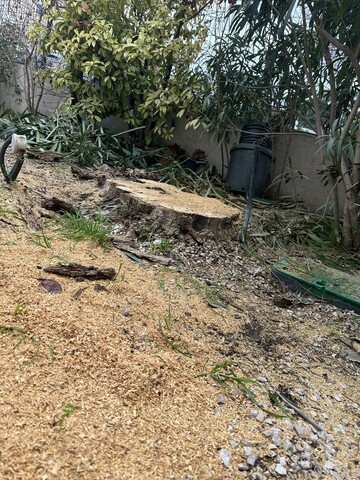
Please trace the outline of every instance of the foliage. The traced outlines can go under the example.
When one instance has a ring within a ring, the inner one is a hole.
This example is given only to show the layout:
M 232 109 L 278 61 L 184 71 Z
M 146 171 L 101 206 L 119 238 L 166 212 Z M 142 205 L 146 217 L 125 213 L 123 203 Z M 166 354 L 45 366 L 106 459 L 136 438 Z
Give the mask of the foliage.
M 66 154 L 72 160 L 84 166 L 99 165 L 104 163 L 121 165 L 127 167 L 142 166 L 146 165 L 144 157 L 134 157 L 132 142 L 126 144 L 119 135 L 112 135 L 101 127 L 97 127 L 85 120 L 80 120 L 75 113 L 64 104 L 61 109 L 55 111 L 49 118 L 26 111 L 19 115 L 7 109 L 0 109 L 0 138 L 5 139 L 13 133 L 23 134 L 27 136 L 28 144 L 37 148 Z
M 89 2 L 81 0 L 69 0 L 63 5 L 47 0 L 44 4 L 44 17 L 32 30 L 30 38 L 41 38 L 40 52 L 44 55 L 59 54 L 61 58 L 60 65 L 46 72 L 55 87 L 70 89 L 76 111 L 96 120 L 111 113 L 116 113 L 132 126 L 149 125 L 156 133 L 169 136 L 172 130 L 170 122 L 174 115 L 182 116 L 191 106 L 201 85 L 190 68 L 197 58 L 206 30 L 201 12 L 206 4 L 205 0 L 194 2 L 189 0 L 171 2 L 138 0 L 134 1 L 96 0 Z
M 360 141 L 349 140 L 356 135 L 360 138 L 357 115 L 360 105 L 360 97 L 358 90 L 360 79 L 359 47 L 360 43 L 360 21 L 358 0 L 283 1 L 237 0 L 228 11 L 231 24 L 230 33 L 218 38 L 208 62 L 208 72 L 214 87 L 211 94 L 205 98 L 202 121 L 222 140 L 228 138 L 228 132 L 250 119 L 271 121 L 273 127 L 281 131 L 292 129 L 298 122 L 313 130 L 319 138 L 324 152 L 326 147 L 332 172 L 336 167 L 339 175 L 331 180 L 337 203 L 340 174 L 346 197 L 342 229 L 343 240 L 346 247 L 360 248 L 359 209 L 358 197 L 360 190 L 360 160 Z M 340 226 L 338 207 L 333 220 L 338 231 Z
M 11 21 L 0 22 L 0 83 L 12 85 L 15 77 L 15 68 L 17 59 L 21 53 L 21 47 L 19 43 L 19 27 Z

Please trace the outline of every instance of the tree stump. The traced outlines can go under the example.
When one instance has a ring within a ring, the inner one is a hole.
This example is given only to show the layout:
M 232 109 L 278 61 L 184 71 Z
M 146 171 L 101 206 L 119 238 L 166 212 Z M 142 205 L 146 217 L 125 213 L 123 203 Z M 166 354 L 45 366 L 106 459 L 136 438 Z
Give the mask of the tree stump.
M 188 233 L 197 240 L 203 235 L 213 235 L 218 236 L 224 234 L 228 235 L 233 228 L 235 222 L 239 217 L 239 210 L 229 206 L 214 198 L 202 197 L 196 194 L 186 193 L 172 185 L 148 180 L 141 180 L 135 181 L 124 179 L 108 180 L 104 188 L 102 205 L 111 207 L 116 213 L 111 218 L 116 221 L 116 217 L 120 220 L 126 219 L 142 221 L 146 223 L 150 230 L 154 232 L 164 233 L 168 236 L 178 236 L 182 233 Z

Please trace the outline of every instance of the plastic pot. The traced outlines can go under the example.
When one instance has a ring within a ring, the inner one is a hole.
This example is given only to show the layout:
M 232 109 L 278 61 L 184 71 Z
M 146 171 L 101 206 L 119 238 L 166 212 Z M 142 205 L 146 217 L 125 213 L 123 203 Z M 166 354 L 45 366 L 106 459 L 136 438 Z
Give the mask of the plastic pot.
M 247 143 L 242 143 L 238 144 L 235 144 L 230 151 L 230 159 L 226 181 L 229 185 L 230 190 L 245 193 L 249 193 L 250 183 L 256 145 Z M 256 196 L 260 196 L 264 192 L 270 171 L 272 156 L 272 151 L 261 146 L 259 147 L 259 155 L 255 175 L 255 180 L 254 187 Z

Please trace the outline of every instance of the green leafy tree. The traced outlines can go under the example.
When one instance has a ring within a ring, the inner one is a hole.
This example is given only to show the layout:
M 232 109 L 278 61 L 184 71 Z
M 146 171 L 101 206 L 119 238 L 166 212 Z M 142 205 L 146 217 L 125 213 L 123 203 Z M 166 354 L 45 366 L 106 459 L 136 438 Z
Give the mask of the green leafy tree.
M 192 68 L 207 32 L 204 24 L 203 11 L 208 2 L 202 1 L 175 1 L 171 2 L 138 0 L 133 1 L 123 0 L 69 0 L 62 2 L 47 0 L 44 4 L 44 18 L 32 29 L 31 36 L 41 38 L 41 54 L 46 55 L 57 54 L 61 58 L 60 65 L 46 72 L 55 87 L 68 89 L 71 93 L 74 106 L 78 112 L 96 120 L 109 114 L 117 114 L 133 127 L 144 125 L 151 126 L 155 133 L 168 136 L 172 133 L 171 120 L 176 115 L 181 116 L 190 108 L 202 87 Z
M 207 108 L 204 112 L 210 126 L 225 133 L 236 124 L 242 123 L 251 117 L 255 120 L 269 120 L 282 130 L 292 128 L 299 121 L 313 130 L 319 138 L 327 165 L 330 179 L 334 184 L 335 202 L 337 189 L 341 186 L 345 193 L 345 205 L 341 223 L 339 213 L 335 207 L 335 227 L 341 229 L 344 246 L 360 249 L 360 201 L 360 120 L 359 116 L 360 98 L 360 27 L 359 0 L 238 0 L 232 2 L 229 12 L 231 23 L 230 31 L 218 41 L 209 62 L 209 70 L 214 86 L 213 91 L 207 100 Z

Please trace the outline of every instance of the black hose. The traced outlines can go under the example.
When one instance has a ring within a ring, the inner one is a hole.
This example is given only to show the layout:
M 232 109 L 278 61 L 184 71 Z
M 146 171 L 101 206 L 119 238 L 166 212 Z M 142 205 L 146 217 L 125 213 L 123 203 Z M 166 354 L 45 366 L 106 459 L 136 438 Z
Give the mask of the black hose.
M 14 164 L 9 172 L 7 171 L 5 163 L 5 154 L 11 143 L 12 137 L 10 137 L 2 144 L 0 151 L 0 163 L 1 171 L 7 183 L 11 183 L 11 182 L 15 181 L 22 167 L 24 160 L 24 152 L 20 152 L 17 156 Z

